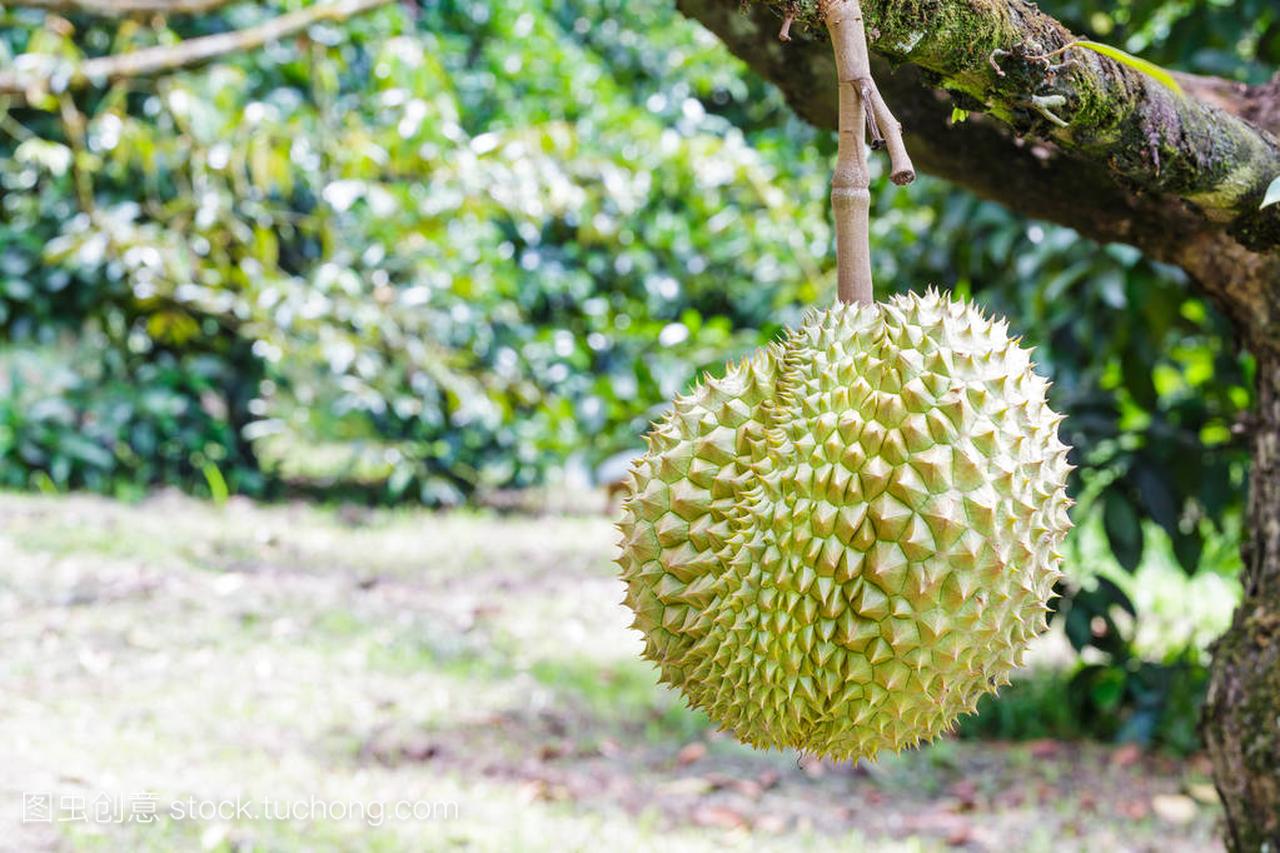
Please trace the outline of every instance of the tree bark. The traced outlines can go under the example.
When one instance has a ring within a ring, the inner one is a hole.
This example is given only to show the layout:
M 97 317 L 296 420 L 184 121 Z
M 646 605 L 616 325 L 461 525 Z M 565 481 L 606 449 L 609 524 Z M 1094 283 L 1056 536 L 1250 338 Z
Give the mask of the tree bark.
M 1214 646 L 1214 670 L 1201 729 L 1215 768 L 1215 780 L 1226 809 L 1230 848 L 1237 851 L 1280 850 L 1280 352 L 1268 352 L 1259 358 L 1258 406 L 1248 516 L 1251 535 L 1245 545 L 1244 598 L 1234 617 L 1231 628 Z
M 1230 319 L 1258 360 L 1258 408 L 1244 557 L 1244 598 L 1227 633 L 1217 643 L 1202 729 L 1226 812 L 1226 841 L 1234 851 L 1280 851 L 1280 206 L 1259 211 L 1260 192 L 1280 171 L 1280 79 L 1256 87 L 1180 73 L 1181 96 L 1131 69 L 1091 55 L 1052 71 L 1035 58 L 1059 48 L 1074 38 L 1061 25 L 1023 0 L 862 0 L 873 50 L 873 74 L 903 123 L 908 150 L 918 167 L 1025 214 L 1072 227 L 1094 240 L 1129 242 L 1155 259 L 1181 266 Z M 762 76 L 776 84 L 799 115 L 820 127 L 836 127 L 836 101 L 829 47 L 811 24 L 818 0 L 751 2 L 744 8 L 740 0 L 675 0 L 684 13 L 700 21 Z M 797 15 L 791 42 L 784 46 L 776 38 L 784 6 Z M 955 127 L 948 120 L 954 106 L 982 113 Z M 1063 96 L 1061 107 L 1031 100 L 1040 91 Z M 1047 104 L 1064 123 L 1064 128 L 1037 108 Z

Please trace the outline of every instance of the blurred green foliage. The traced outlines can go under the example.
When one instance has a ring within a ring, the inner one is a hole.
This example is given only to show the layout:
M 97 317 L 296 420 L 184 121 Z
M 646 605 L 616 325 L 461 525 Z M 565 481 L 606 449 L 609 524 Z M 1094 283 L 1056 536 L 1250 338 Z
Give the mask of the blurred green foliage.
M 0 319 L 8 343 L 0 358 L 0 485 L 131 494 L 161 483 L 208 495 L 310 493 L 453 505 L 482 489 L 529 486 L 569 463 L 590 468 L 637 447 L 649 421 L 697 374 L 743 354 L 833 295 L 833 257 L 826 198 L 833 139 L 798 122 L 775 93 L 663 0 L 410 1 L 192 71 L 0 103 Z M 1123 246 L 1101 247 L 927 179 L 899 192 L 877 177 L 872 239 L 879 285 L 885 292 L 938 284 L 1005 314 L 1037 349 L 1077 458 L 1078 518 L 1100 513 L 1115 560 L 1130 571 L 1141 561 L 1151 525 L 1164 529 L 1184 570 L 1197 571 L 1207 544 L 1238 530 L 1247 459 L 1238 424 L 1251 403 L 1251 365 L 1220 316 L 1187 286 L 1184 275 Z M 1280 59 L 1280 15 L 1272 1 L 1046 0 L 1045 7 L 1079 31 L 1172 68 L 1262 80 Z M 97 55 L 242 27 L 301 4 L 286 0 L 164 20 L 114 20 L 0 7 L 0 62 Z M 1063 588 L 1067 637 L 1126 668 L 1132 638 L 1114 617 L 1132 607 L 1122 590 Z
M 801 144 L 814 135 L 787 119 L 780 103 L 727 59 L 714 40 L 658 4 L 530 3 L 507 4 L 497 17 L 485 3 L 440 3 L 414 11 L 397 7 L 198 72 L 10 107 L 5 119 L 3 246 L 7 279 L 0 316 L 16 341 L 47 343 L 57 331 L 94 323 L 114 334 L 110 344 L 138 369 L 160 354 L 244 347 L 256 367 L 254 393 L 223 405 L 231 429 L 191 437 L 190 454 L 248 460 L 257 479 L 359 483 L 387 498 L 455 503 L 480 486 L 529 485 L 574 452 L 590 463 L 635 445 L 648 422 L 693 373 L 755 345 L 820 297 L 828 269 L 823 152 Z M 8 12 L 10 54 L 129 46 L 159 37 L 153 31 L 76 19 L 74 37 L 54 36 L 39 14 Z M 19 475 L 42 469 L 60 487 L 136 481 L 140 474 L 122 463 L 102 477 L 86 459 L 44 464 L 15 460 Z M 197 23 L 175 21 L 176 34 L 191 35 L 263 18 L 269 11 L 239 8 Z M 200 488 L 199 465 L 156 479 Z M 118 460 L 127 436 L 104 447 Z
M 1003 689 L 998 696 L 984 695 L 974 715 L 963 717 L 957 722 L 957 734 L 964 738 L 1028 740 L 1045 738 L 1072 739 L 1087 737 L 1158 746 L 1173 753 L 1188 754 L 1199 748 L 1198 720 L 1209 673 L 1206 666 L 1197 660 L 1179 659 L 1169 662 L 1134 661 L 1128 666 L 1098 663 L 1084 664 L 1068 676 L 1054 671 L 1035 672 Z

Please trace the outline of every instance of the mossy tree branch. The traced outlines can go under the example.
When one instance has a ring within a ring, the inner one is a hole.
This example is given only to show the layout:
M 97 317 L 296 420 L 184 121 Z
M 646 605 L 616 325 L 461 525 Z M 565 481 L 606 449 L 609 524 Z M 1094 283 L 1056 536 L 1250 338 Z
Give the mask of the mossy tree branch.
M 1024 133 L 1050 139 L 1067 150 L 1107 159 L 1116 174 L 1151 191 L 1176 196 L 1197 204 L 1210 218 L 1236 227 L 1243 243 L 1259 251 L 1280 247 L 1280 209 L 1259 216 L 1258 207 L 1267 186 L 1280 172 L 1280 142 L 1235 116 L 1192 97 L 1184 97 L 1137 70 L 1086 50 L 1073 50 L 1065 57 L 1041 60 L 1077 40 L 1069 30 L 1033 5 L 1016 0 L 868 0 L 863 4 L 872 48 L 895 62 L 909 63 L 933 74 L 935 85 L 982 106 L 984 111 Z M 801 24 L 815 21 L 818 0 L 807 0 L 790 6 Z M 1045 98 L 1062 103 L 1051 110 L 1065 122 L 1061 127 L 1046 114 Z
M 1020 0 L 862 0 L 876 79 L 903 123 L 910 153 L 919 167 L 1030 215 L 1071 226 L 1094 239 L 1132 243 L 1159 260 L 1183 266 L 1241 327 L 1253 346 L 1280 349 L 1280 208 L 1257 209 L 1268 183 L 1280 173 L 1280 145 L 1273 133 L 1280 111 L 1267 109 L 1259 92 L 1217 79 L 1178 75 L 1186 93 L 1179 95 L 1141 72 L 1089 51 L 1070 50 L 1069 61 L 1034 59 L 1072 42 L 1075 36 L 1052 18 Z M 778 84 L 796 111 L 818 126 L 835 127 L 836 100 L 829 46 L 816 16 L 817 0 L 794 3 L 797 18 L 787 45 L 775 38 L 787 3 L 751 2 L 744 13 L 738 0 L 676 0 L 682 11 L 700 21 L 765 77 Z M 954 127 L 948 122 L 953 106 L 984 113 Z M 1061 128 L 1045 114 L 1046 109 L 1067 124 Z
M 889 58 L 912 63 L 939 76 L 939 85 L 983 104 L 987 113 L 1026 134 L 1047 138 L 1064 149 L 1105 161 L 1118 179 L 1128 180 L 1147 191 L 1174 196 L 1196 204 L 1210 219 L 1229 225 L 1246 246 L 1259 251 L 1280 247 L 1280 210 L 1257 211 L 1267 186 L 1280 172 L 1280 145 L 1274 137 L 1215 107 L 1177 93 L 1139 71 L 1089 51 L 1071 50 L 1068 62 L 1037 59 L 1076 40 L 1066 28 L 1031 5 L 1003 0 L 874 0 L 867 4 L 868 25 L 877 32 L 872 45 Z M 1053 109 L 1066 126 L 1056 125 L 1036 102 L 1051 98 L 1063 102 Z

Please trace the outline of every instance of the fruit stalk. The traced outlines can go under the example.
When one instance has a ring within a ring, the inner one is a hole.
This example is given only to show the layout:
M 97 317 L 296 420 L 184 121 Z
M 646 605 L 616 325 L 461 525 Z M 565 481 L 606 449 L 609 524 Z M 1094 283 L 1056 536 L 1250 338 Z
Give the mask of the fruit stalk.
M 870 179 L 865 146 L 866 132 L 870 129 L 874 147 L 887 147 L 891 158 L 892 180 L 900 186 L 913 181 L 915 173 L 902 139 L 901 126 L 890 112 L 872 78 L 863 16 L 859 0 L 824 0 L 821 11 L 832 40 L 838 77 L 839 111 L 838 154 L 832 181 L 832 203 L 836 227 L 838 298 L 840 302 L 870 304 L 874 301 L 869 242 Z

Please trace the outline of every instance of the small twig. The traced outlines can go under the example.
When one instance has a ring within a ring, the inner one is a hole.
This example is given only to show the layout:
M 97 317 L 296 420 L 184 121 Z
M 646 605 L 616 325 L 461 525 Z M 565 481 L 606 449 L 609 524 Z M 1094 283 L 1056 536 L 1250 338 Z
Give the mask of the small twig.
M 999 77 L 1004 78 L 1006 74 L 997 62 L 997 57 L 1002 58 L 1009 56 L 1009 52 L 996 47 L 988 57 L 988 62 Z
M 874 81 L 869 78 L 870 82 L 870 109 L 875 113 L 880 128 L 884 134 L 884 141 L 890 157 L 891 165 L 891 180 L 900 187 L 914 181 L 916 174 L 911 160 L 904 143 L 901 125 L 892 114 Z
M 23 141 L 27 139 L 36 138 L 36 134 L 14 119 L 10 111 L 10 97 L 0 97 L 0 130 L 8 134 L 15 140 Z
M 864 78 L 859 84 L 859 90 L 863 105 L 871 148 L 875 150 L 882 150 L 886 145 L 886 141 L 877 121 L 875 111 L 870 105 L 874 104 L 874 98 L 872 92 L 874 85 L 870 78 Z
M 1057 126 L 1063 128 L 1069 127 L 1069 123 L 1054 113 L 1051 109 L 1063 107 L 1068 103 L 1063 95 L 1031 95 L 1029 102 L 1040 114 Z
M 95 207 L 92 178 L 85 169 L 85 160 L 87 149 L 85 134 L 85 117 L 78 109 L 69 93 L 63 92 L 59 97 L 60 118 L 72 153 L 71 168 L 77 199 L 82 210 L 86 213 L 93 214 Z
M 1046 73 L 1050 76 L 1055 76 L 1063 72 L 1068 68 L 1079 64 L 1076 59 L 1070 57 L 1058 64 L 1051 64 L 1046 67 Z
M 779 40 L 784 43 L 788 43 L 792 41 L 791 32 L 792 27 L 796 19 L 798 11 L 797 6 L 793 3 L 788 6 L 778 36 Z
M 1040 55 L 1031 55 L 1023 57 L 1026 61 L 1046 61 L 1067 51 L 1075 47 L 1080 43 L 1078 39 L 1064 45 L 1056 50 Z

